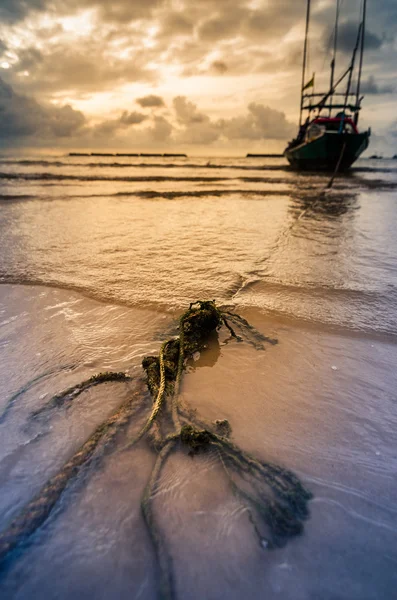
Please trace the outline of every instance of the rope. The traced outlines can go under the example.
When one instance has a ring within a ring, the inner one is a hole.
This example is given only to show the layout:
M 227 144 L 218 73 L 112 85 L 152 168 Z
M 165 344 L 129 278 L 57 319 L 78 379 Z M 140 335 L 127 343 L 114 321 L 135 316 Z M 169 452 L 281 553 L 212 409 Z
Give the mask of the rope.
M 339 170 L 342 159 L 345 151 L 346 145 L 346 141 L 345 141 L 342 148 L 336 167 L 334 172 L 332 176 L 324 190 L 329 189 L 332 187 L 335 178 Z
M 142 513 L 150 535 L 155 551 L 160 573 L 160 588 L 161 600 L 174 600 L 175 596 L 173 571 L 172 564 L 172 558 L 169 553 L 161 532 L 155 518 L 152 505 L 154 493 L 163 467 L 169 455 L 175 446 L 176 440 L 171 438 L 163 448 L 158 456 L 149 481 L 145 489 L 141 503 Z
M 157 453 L 156 461 L 142 497 L 141 510 L 152 542 L 159 571 L 161 600 L 176 600 L 175 580 L 172 557 L 165 534 L 161 529 L 159 521 L 161 513 L 156 516 L 154 503 L 163 468 L 172 451 L 180 445 L 191 455 L 210 450 L 217 453 L 228 477 L 233 492 L 239 495 L 246 505 L 249 517 L 260 542 L 267 547 L 276 546 L 278 541 L 302 532 L 302 522 L 308 515 L 307 503 L 311 496 L 293 473 L 276 465 L 264 462 L 246 453 L 223 435 L 214 432 L 214 425 L 202 425 L 199 419 L 185 411 L 178 398 L 184 366 L 184 359 L 203 347 L 204 338 L 224 324 L 235 339 L 240 339 L 227 319 L 239 327 L 245 339 L 251 342 L 260 335 L 261 341 L 276 342 L 263 337 L 244 319 L 233 313 L 224 313 L 217 308 L 214 301 L 200 301 L 190 305 L 188 310 L 180 319 L 180 332 L 179 339 L 166 340 L 162 345 L 158 357 L 144 357 L 143 366 L 147 374 L 147 383 L 154 399 L 150 414 L 138 432 L 121 450 L 130 448 L 149 432 L 151 445 Z M 0 564 L 9 557 L 10 553 L 46 522 L 69 484 L 84 474 L 83 470 L 92 467 L 95 459 L 115 439 L 118 432 L 127 425 L 142 399 L 142 390 L 136 390 L 131 399 L 119 406 L 116 412 L 97 428 L 87 441 L 0 535 Z M 125 374 L 102 373 L 53 397 L 47 407 L 54 408 L 90 386 L 110 380 L 129 379 Z M 169 414 L 163 414 L 162 408 L 166 397 L 172 388 L 171 411 L 173 430 L 169 435 L 162 431 L 162 426 L 169 428 Z M 267 540 L 261 534 L 256 518 L 270 529 L 271 539 Z M 232 474 L 241 478 L 241 483 L 234 480 Z
M 79 476 L 83 468 L 87 468 L 93 459 L 98 448 L 107 446 L 111 443 L 122 428 L 126 427 L 139 405 L 143 390 L 139 388 L 133 394 L 131 398 L 116 409 L 114 413 L 103 423 L 99 425 L 89 438 L 64 465 L 58 473 L 51 477 L 37 495 L 22 510 L 11 522 L 5 530 L 0 533 L 0 567 L 15 548 L 29 539 L 39 528 L 45 524 L 68 486 Z
M 176 431 L 179 432 L 181 428 L 181 424 L 178 412 L 178 398 L 181 379 L 183 371 L 184 359 L 184 339 L 183 320 L 180 327 L 179 348 L 178 367 L 171 404 L 172 420 Z
M 168 339 L 167 341 L 163 343 L 161 347 L 159 356 L 160 374 L 160 383 L 157 396 L 154 404 L 153 409 L 147 421 L 138 434 L 129 443 L 124 446 L 123 450 L 128 450 L 140 440 L 148 431 L 152 425 L 158 414 L 163 402 L 166 382 L 165 372 L 164 357 L 164 353 L 169 341 Z

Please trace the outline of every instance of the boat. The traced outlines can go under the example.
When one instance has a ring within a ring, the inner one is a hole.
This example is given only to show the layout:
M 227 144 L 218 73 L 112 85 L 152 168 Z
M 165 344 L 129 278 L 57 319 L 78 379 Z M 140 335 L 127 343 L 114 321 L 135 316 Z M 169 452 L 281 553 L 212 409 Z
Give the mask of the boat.
M 349 66 L 338 79 L 335 79 L 338 34 L 341 0 L 336 0 L 336 16 L 334 32 L 333 56 L 331 62 L 330 86 L 326 93 L 308 93 L 309 88 L 314 88 L 314 73 L 311 80 L 306 83 L 308 39 L 311 5 L 311 0 L 307 0 L 305 40 L 304 41 L 299 128 L 297 137 L 290 142 L 283 153 L 293 168 L 298 170 L 329 171 L 337 172 L 347 170 L 368 147 L 371 133 L 370 129 L 360 133 L 358 129 L 359 114 L 363 98 L 360 94 L 361 79 L 365 40 L 366 0 L 363 0 L 361 18 L 358 28 L 356 41 Z M 358 70 L 356 75 L 356 59 L 359 52 Z M 340 92 L 342 83 L 346 83 L 346 89 Z M 353 75 L 357 76 L 353 91 Z

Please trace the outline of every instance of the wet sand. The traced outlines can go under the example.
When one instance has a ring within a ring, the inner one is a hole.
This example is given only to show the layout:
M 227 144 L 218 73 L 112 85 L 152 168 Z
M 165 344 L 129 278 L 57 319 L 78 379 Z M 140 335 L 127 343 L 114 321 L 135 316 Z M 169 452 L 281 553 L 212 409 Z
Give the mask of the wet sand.
M 281 549 L 268 551 L 257 544 L 245 507 L 231 492 L 218 461 L 211 454 L 194 457 L 175 455 L 166 466 L 154 502 L 174 561 L 178 598 L 253 599 L 327 600 L 392 598 L 397 583 L 396 518 L 395 510 L 397 454 L 394 440 L 397 421 L 397 407 L 395 402 L 397 345 L 388 337 L 337 330 L 330 327 L 272 317 L 253 308 L 239 312 L 264 334 L 279 341 L 262 351 L 227 338 L 223 331 L 187 370 L 181 390 L 182 398 L 207 420 L 229 419 L 234 442 L 253 454 L 293 470 L 314 494 L 304 532 Z M 132 377 L 139 377 L 142 356 L 158 352 L 161 342 L 174 332 L 177 313 L 140 309 L 97 302 L 74 292 L 38 286 L 0 285 L 0 410 L 4 416 L 0 425 L 0 521 L 1 529 L 132 391 L 135 384 L 110 383 L 83 393 L 69 406 L 52 412 L 48 418 L 32 424 L 28 417 L 52 395 L 102 370 L 128 371 Z M 60 505 L 32 542 L 8 567 L 0 581 L 0 596 L 8 599 L 131 598 L 156 599 L 157 589 L 153 551 L 141 516 L 139 501 L 155 458 L 144 440 L 129 453 L 120 451 L 128 436 L 139 424 L 140 415 L 118 439 L 115 447 L 104 453 L 86 474 L 63 495 Z M 42 375 L 31 387 L 7 404 L 19 389 Z

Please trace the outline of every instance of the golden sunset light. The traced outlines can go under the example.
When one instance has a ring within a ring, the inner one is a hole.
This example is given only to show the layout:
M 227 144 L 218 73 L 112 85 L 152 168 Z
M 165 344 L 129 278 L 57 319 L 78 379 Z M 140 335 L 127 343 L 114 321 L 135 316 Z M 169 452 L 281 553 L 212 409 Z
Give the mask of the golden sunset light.
M 185 0 L 116 1 L 86 0 L 81 2 L 36 0 L 28 3 L 18 0 L 0 5 L 0 74 L 3 84 L 0 100 L 4 111 L 12 113 L 12 122 L 25 121 L 16 138 L 10 130 L 0 143 L 5 147 L 14 145 L 64 147 L 107 146 L 110 140 L 101 134 L 113 124 L 112 145 L 135 145 L 134 138 L 147 148 L 180 143 L 191 147 L 191 152 L 211 150 L 281 149 L 296 128 L 305 15 L 305 2 L 265 0 L 205 0 L 195 3 Z M 390 82 L 395 69 L 393 60 L 395 11 L 393 2 L 384 0 L 378 9 L 370 8 L 366 41 L 366 73 L 364 89 L 367 95 L 367 108 L 381 100 L 385 108 L 371 124 L 385 145 L 394 130 L 395 88 Z M 327 81 L 330 58 L 334 2 L 324 0 L 313 4 L 307 71 L 316 71 L 318 83 Z M 14 99 L 24 98 L 23 103 L 35 101 L 45 120 L 49 105 L 56 106 L 68 120 L 63 136 L 47 133 L 45 137 L 18 112 L 18 102 L 8 103 L 6 89 L 13 89 Z M 344 8 L 340 31 L 341 50 L 337 59 L 340 71 L 348 59 L 355 33 L 358 0 L 351 0 Z M 156 96 L 162 99 L 161 104 L 141 106 L 137 100 L 146 96 Z M 119 122 L 124 112 L 141 114 L 130 124 Z M 182 105 L 174 100 L 180 97 L 185 100 L 183 115 L 178 110 Z M 200 134 L 194 125 L 199 117 L 202 123 Z M 164 126 L 159 130 L 159 118 Z
M 394 600 L 397 593 L 396 511 L 397 345 L 397 0 L 0 0 L 0 600 Z

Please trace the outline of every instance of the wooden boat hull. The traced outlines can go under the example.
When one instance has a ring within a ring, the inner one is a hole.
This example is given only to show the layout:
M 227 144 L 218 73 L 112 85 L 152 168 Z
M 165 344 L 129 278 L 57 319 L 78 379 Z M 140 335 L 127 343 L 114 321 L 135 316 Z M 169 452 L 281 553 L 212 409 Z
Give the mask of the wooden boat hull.
M 289 147 L 283 152 L 292 167 L 299 170 L 326 171 L 334 171 L 340 159 L 339 171 L 343 171 L 347 169 L 355 162 L 368 146 L 370 134 L 368 131 L 363 133 L 342 133 L 326 132 L 320 137 L 312 141 L 303 143 L 294 147 Z

